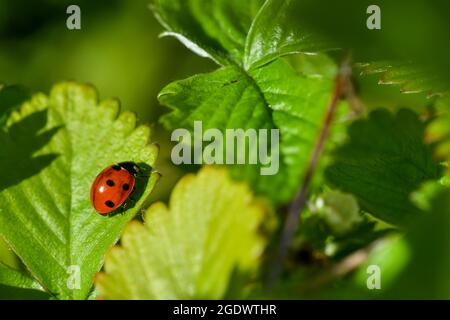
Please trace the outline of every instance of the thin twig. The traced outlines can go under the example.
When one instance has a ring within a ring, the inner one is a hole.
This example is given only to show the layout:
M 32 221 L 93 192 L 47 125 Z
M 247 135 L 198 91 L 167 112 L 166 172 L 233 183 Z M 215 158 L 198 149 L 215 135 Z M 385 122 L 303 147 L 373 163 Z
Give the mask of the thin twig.
M 350 59 L 346 58 L 341 65 L 338 75 L 336 76 L 334 88 L 332 96 L 328 106 L 326 116 L 319 136 L 303 178 L 302 187 L 296 195 L 289 208 L 282 232 L 277 256 L 275 260 L 269 276 L 269 289 L 271 289 L 281 273 L 283 262 L 287 254 L 289 245 L 299 223 L 300 213 L 304 208 L 306 204 L 310 184 L 324 145 L 329 133 L 330 127 L 333 121 L 339 100 L 345 95 L 349 87 L 351 71 Z

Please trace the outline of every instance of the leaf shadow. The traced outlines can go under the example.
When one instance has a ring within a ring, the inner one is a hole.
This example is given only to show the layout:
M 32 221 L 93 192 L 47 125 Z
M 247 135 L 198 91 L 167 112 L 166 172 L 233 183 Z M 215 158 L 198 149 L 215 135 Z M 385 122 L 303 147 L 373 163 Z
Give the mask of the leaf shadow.
M 0 125 L 3 125 L 6 121 L 7 117 L 11 111 L 21 105 L 22 103 L 31 98 L 29 91 L 24 87 L 17 85 L 13 85 L 11 86 L 7 86 L 0 89 Z
M 0 192 L 10 187 L 18 184 L 22 181 L 35 175 L 53 162 L 59 155 L 55 153 L 52 153 L 40 155 L 36 155 L 52 138 L 58 131 L 62 127 L 57 127 L 49 129 L 45 129 L 47 122 L 47 110 L 34 112 L 8 128 L 0 128 Z
M 0 284 L 0 300 L 48 300 L 52 297 L 47 293 L 42 291 L 31 289 L 25 289 L 17 287 L 8 286 Z
M 135 189 L 131 195 L 131 201 L 127 201 L 125 207 L 121 207 L 112 213 L 107 216 L 112 217 L 121 214 L 130 209 L 134 208 L 143 195 L 147 187 L 151 173 L 152 173 L 152 167 L 147 164 L 143 162 L 136 163 L 141 170 L 140 174 L 136 179 Z

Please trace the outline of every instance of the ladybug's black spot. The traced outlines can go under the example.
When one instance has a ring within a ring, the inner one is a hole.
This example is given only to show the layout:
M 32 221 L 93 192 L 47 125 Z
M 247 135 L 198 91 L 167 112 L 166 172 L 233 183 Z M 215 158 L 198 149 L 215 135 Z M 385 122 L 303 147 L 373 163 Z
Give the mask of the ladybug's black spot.
M 124 188 L 122 189 L 126 191 L 129 190 L 129 186 L 130 188 L 129 184 L 123 184 L 122 188 Z
M 113 202 L 109 200 L 105 202 L 105 205 L 110 208 L 112 208 L 116 205 L 113 204 L 115 203 Z
M 113 187 L 115 184 L 113 180 L 108 179 L 106 182 L 107 185 L 111 187 Z
M 113 165 L 112 168 L 113 169 L 117 171 L 120 171 L 121 170 L 121 166 L 119 165 Z

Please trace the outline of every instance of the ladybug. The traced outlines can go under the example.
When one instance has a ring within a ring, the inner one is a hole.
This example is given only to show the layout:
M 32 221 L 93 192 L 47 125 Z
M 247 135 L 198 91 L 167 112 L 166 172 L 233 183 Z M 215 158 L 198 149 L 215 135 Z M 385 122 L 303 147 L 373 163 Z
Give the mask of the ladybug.
M 131 195 L 135 189 L 136 183 L 136 179 L 141 173 L 141 168 L 133 162 L 124 162 L 112 165 L 103 170 L 96 178 L 91 186 L 90 197 L 92 205 L 97 212 L 102 215 L 109 215 L 121 207 L 124 208 Z

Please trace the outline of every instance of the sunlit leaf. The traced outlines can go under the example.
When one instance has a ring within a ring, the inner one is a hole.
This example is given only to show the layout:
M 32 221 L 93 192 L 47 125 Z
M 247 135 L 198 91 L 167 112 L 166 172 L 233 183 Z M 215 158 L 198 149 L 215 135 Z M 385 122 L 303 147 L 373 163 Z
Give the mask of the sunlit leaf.
M 174 36 L 191 50 L 201 56 L 210 58 L 223 65 L 236 64 L 241 65 L 246 36 L 251 23 L 263 2 L 263 0 L 249 0 L 245 1 L 237 0 L 214 0 L 206 2 L 202 0 L 153 0 L 152 7 L 155 15 L 159 21 L 167 31 L 162 35 Z
M 104 253 L 118 238 L 125 224 L 136 214 L 151 191 L 158 177 L 155 172 L 139 183 L 135 193 L 140 195 L 136 203 L 124 212 L 110 217 L 99 216 L 91 206 L 89 194 L 91 185 L 98 173 L 107 166 L 117 162 L 132 161 L 152 166 L 156 159 L 158 148 L 154 145 L 148 145 L 150 129 L 144 126 L 136 127 L 136 117 L 130 113 L 119 114 L 119 102 L 112 100 L 98 102 L 97 93 L 92 87 L 75 83 L 62 83 L 53 87 L 49 96 L 38 93 L 10 115 L 6 125 L 0 133 L 1 148 L 0 155 L 0 233 L 8 242 L 35 278 L 45 290 L 60 299 L 68 298 L 81 299 L 87 297 L 91 289 L 94 274 L 101 268 Z M 75 286 L 68 286 L 69 276 L 74 276 Z
M 264 5 L 253 22 L 247 38 L 245 47 L 244 64 L 245 69 L 255 68 L 265 64 L 281 56 L 297 53 L 309 53 L 314 54 L 323 50 L 332 48 L 331 44 L 319 39 L 317 35 L 312 34 L 295 16 L 301 8 L 299 5 L 302 1 L 294 0 L 268 0 Z
M 96 284 L 102 298 L 111 299 L 215 299 L 223 297 L 233 272 L 244 274 L 257 266 L 264 246 L 264 240 L 257 232 L 264 216 L 264 210 L 255 200 L 247 187 L 243 184 L 233 182 L 227 175 L 225 170 L 208 167 L 203 169 L 196 175 L 189 175 L 182 178 L 173 190 L 169 205 L 158 203 L 152 205 L 146 212 L 144 224 L 134 221 L 127 226 L 121 240 L 121 245 L 113 248 L 106 257 L 105 272 L 98 275 Z

